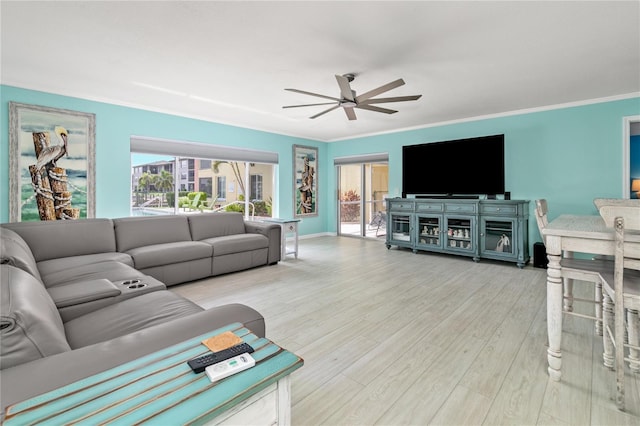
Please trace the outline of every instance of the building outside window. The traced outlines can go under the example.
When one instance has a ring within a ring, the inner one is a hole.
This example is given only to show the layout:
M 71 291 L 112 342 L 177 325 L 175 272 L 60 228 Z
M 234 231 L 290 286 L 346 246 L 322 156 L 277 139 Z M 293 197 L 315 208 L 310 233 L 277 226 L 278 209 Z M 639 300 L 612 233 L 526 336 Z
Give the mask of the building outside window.
M 250 190 L 249 195 L 251 200 L 263 200 L 263 175 L 250 174 Z
M 227 196 L 226 195 L 226 176 L 217 176 L 216 179 L 216 195 L 219 201 L 220 200 L 226 200 Z
M 209 177 L 202 178 L 201 176 L 198 183 L 200 193 L 201 192 L 205 192 L 209 198 L 212 196 L 212 179 Z

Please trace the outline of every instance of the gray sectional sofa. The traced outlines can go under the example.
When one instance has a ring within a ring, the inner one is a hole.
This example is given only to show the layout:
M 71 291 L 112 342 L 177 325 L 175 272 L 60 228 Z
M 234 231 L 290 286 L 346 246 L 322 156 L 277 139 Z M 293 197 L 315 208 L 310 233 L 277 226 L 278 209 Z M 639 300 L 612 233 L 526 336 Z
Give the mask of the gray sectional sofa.
M 61 221 L 8 223 L 0 225 L 0 372 L 1 420 L 7 406 L 100 372 L 174 344 L 235 322 L 242 323 L 260 338 L 265 336 L 264 317 L 253 308 L 240 304 L 231 304 L 205 309 L 167 289 L 167 286 L 207 277 L 275 263 L 280 260 L 280 227 L 276 224 L 245 221 L 240 213 L 213 213 L 209 214 Z

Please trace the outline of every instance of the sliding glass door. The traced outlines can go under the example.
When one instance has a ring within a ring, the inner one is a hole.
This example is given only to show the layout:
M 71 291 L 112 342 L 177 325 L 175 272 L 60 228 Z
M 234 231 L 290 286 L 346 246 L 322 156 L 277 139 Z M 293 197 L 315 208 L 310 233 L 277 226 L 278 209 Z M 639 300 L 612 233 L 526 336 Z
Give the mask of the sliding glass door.
M 385 199 L 388 193 L 388 165 L 385 161 L 378 163 L 366 163 L 344 164 L 337 166 L 339 203 L 338 204 L 338 235 L 378 238 L 383 238 L 386 234 L 386 212 Z
M 361 236 L 363 233 L 362 218 L 362 178 L 361 173 L 362 165 L 352 165 L 344 165 L 338 167 L 339 179 L 339 235 L 348 235 Z

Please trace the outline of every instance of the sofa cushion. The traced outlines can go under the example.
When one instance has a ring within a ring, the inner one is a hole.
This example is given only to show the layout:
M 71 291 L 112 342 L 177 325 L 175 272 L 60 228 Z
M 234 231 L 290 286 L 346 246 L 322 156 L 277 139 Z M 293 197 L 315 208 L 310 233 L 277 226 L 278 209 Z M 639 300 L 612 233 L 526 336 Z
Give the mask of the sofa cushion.
M 169 243 L 181 241 L 191 241 L 191 236 L 187 219 L 185 215 L 167 215 L 165 216 L 141 217 L 129 217 L 114 219 L 114 226 L 117 243 L 117 251 L 122 252 L 126 252 L 134 248 L 159 244 Z
M 267 248 L 270 242 L 266 236 L 258 234 L 237 234 L 202 240 L 205 242 L 212 245 L 213 249 L 213 257 L 218 256 Z
M 243 270 L 267 264 L 268 254 L 268 249 L 264 248 L 264 249 L 255 250 L 235 253 L 224 255 L 214 256 L 212 260 L 212 275 L 220 275 Z
M 107 261 L 113 261 L 122 263 L 133 267 L 133 261 L 130 255 L 123 253 L 112 252 L 108 253 L 104 253 L 67 257 L 55 259 L 51 259 L 44 261 L 38 262 L 37 266 L 43 276 L 89 264 L 99 263 Z
M 177 263 L 160 265 L 139 270 L 147 275 L 151 276 L 165 284 L 166 286 L 170 286 L 204 278 L 211 276 L 212 268 L 212 264 L 213 256 L 205 258 Z
M 43 271 L 42 278 L 45 287 L 50 288 L 59 285 L 63 285 L 80 281 L 89 281 L 97 279 L 107 279 L 112 282 L 141 277 L 143 274 L 132 267 L 123 263 L 115 261 L 107 261 L 103 262 L 95 263 L 73 267 L 46 274 Z
M 0 263 L 12 265 L 25 271 L 41 281 L 41 277 L 34 257 L 28 245 L 20 235 L 10 229 L 4 228 L 0 228 Z
M 37 262 L 45 260 L 59 258 L 116 251 L 116 245 L 112 219 L 82 219 L 80 220 L 71 220 L 20 222 L 4 224 L 2 226 L 17 232 L 26 242 L 30 248 Z
M 167 265 L 212 257 L 212 247 L 208 244 L 196 241 L 181 241 L 169 243 L 158 244 L 134 248 L 126 252 L 133 258 L 135 267 L 141 269 L 162 265 Z
M 70 350 L 66 339 L 62 321 L 54 304 L 43 285 L 34 277 L 21 269 L 8 265 L 0 265 L 0 369 L 4 369 L 9 367 Z
M 69 321 L 64 324 L 69 344 L 74 349 L 105 341 L 129 334 L 155 325 L 168 323 L 172 320 L 194 314 L 203 311 L 201 307 L 190 301 L 170 291 L 159 291 L 141 295 L 87 314 Z
M 54 303 L 58 309 L 64 308 L 72 306 L 85 304 L 103 299 L 114 298 L 121 295 L 122 291 L 111 281 L 104 279 L 96 279 L 98 280 L 83 281 L 62 285 L 52 287 L 47 290 Z
M 196 241 L 222 236 L 238 234 L 242 234 L 246 233 L 243 215 L 238 212 L 218 212 L 214 213 L 188 216 L 189 225 L 192 239 Z

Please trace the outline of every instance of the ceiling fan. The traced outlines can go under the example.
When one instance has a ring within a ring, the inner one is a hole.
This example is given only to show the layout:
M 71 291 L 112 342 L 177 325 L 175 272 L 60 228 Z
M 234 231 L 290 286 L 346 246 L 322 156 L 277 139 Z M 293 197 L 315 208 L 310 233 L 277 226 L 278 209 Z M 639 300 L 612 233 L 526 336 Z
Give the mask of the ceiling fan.
M 332 102 L 298 105 L 283 106 L 283 108 L 292 108 L 325 105 L 333 105 L 333 106 L 309 118 L 314 119 L 342 106 L 349 120 L 355 120 L 357 119 L 354 109 L 357 108 L 381 113 L 392 114 L 398 112 L 395 110 L 384 108 L 373 105 L 374 104 L 407 101 L 413 101 L 419 99 L 421 95 L 404 96 L 381 98 L 373 98 L 376 96 L 405 84 L 404 79 L 399 79 L 357 96 L 355 91 L 351 89 L 350 83 L 354 80 L 356 74 L 335 75 L 340 91 L 340 98 L 289 88 L 284 90 L 332 100 Z

